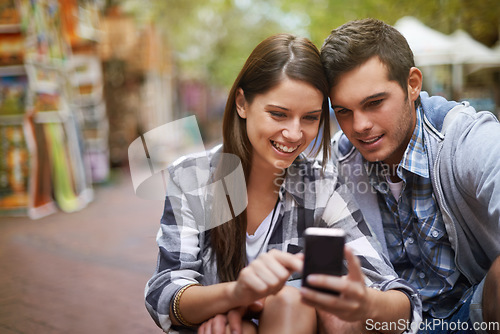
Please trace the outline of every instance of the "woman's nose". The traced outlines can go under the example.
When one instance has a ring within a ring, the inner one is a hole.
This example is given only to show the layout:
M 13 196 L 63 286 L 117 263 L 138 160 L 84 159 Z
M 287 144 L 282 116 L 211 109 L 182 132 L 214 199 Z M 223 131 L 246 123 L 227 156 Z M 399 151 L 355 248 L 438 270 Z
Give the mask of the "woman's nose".
M 282 130 L 282 134 L 284 138 L 291 142 L 296 142 L 302 139 L 303 133 L 302 134 L 302 129 L 299 122 L 291 122 L 287 127 Z

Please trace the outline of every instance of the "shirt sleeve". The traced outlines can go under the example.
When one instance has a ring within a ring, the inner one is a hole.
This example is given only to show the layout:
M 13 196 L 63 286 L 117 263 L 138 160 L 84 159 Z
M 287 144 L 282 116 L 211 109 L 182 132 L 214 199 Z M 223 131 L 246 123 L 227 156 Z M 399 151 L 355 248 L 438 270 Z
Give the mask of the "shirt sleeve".
M 338 182 L 333 193 L 328 202 L 323 215 L 323 219 L 327 226 L 332 227 L 340 228 L 344 230 L 346 234 L 346 244 L 353 252 L 359 258 L 367 286 L 383 291 L 390 290 L 398 290 L 406 294 L 410 300 L 411 308 L 411 317 L 408 326 L 408 333 L 414 333 L 418 331 L 418 327 L 422 319 L 422 302 L 417 290 L 404 280 L 399 278 L 384 253 L 380 244 L 366 222 L 364 221 L 363 216 L 347 186 Z
M 478 213 L 478 218 L 484 222 L 490 222 L 493 230 L 498 231 L 500 220 L 500 138 L 500 122 L 490 113 L 480 112 L 472 116 L 462 116 L 469 118 L 456 125 L 458 129 L 453 134 L 453 148 L 450 152 L 451 166 L 458 166 L 454 169 L 456 173 L 455 178 L 457 187 L 462 193 L 467 195 L 468 206 L 473 207 Z M 460 133 L 467 133 L 461 136 Z
M 171 301 L 176 292 L 185 285 L 192 283 L 199 283 L 202 277 L 202 262 L 200 254 L 200 234 L 194 214 L 190 208 L 193 204 L 189 196 L 182 191 L 174 178 L 169 184 L 159 231 L 156 239 L 159 249 L 156 271 L 147 283 L 145 290 L 145 300 L 146 308 L 157 325 L 167 332 L 171 329 L 171 321 L 169 315 Z

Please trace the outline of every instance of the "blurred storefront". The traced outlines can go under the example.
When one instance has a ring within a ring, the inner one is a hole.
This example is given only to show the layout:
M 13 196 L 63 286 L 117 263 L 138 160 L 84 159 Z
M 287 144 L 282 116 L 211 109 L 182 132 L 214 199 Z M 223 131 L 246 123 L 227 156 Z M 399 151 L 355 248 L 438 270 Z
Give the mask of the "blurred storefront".
M 127 147 L 138 135 L 171 119 L 175 101 L 172 58 L 164 39 L 152 24 L 138 27 L 133 19 L 120 15 L 116 9 L 105 10 L 103 0 L 3 0 L 0 11 L 0 215 L 27 215 L 35 219 L 58 211 L 71 212 L 80 210 L 93 200 L 93 188 L 95 184 L 106 182 L 112 167 L 127 165 Z

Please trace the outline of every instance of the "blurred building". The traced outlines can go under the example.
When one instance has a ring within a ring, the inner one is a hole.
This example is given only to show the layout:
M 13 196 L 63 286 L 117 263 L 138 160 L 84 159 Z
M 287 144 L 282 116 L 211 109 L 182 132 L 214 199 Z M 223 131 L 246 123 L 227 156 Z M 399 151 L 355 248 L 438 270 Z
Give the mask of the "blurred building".
M 59 210 L 71 212 L 83 209 L 93 198 L 93 185 L 107 181 L 112 166 L 126 166 L 128 145 L 140 134 L 171 120 L 175 101 L 172 57 L 162 34 L 151 24 L 138 26 L 132 18 L 123 16 L 114 8 L 104 13 L 104 2 L 99 0 L 4 0 L 0 10 L 0 215 L 28 215 L 33 218 L 39 218 Z
M 462 30 L 457 30 L 449 35 L 441 33 L 426 26 L 414 17 L 403 17 L 394 25 L 406 38 L 414 54 L 416 66 L 420 68 L 424 74 L 423 89 L 434 95 L 441 95 L 457 101 L 466 100 L 478 110 L 488 110 L 498 115 L 500 105 L 500 53 L 495 50 L 484 45 L 473 39 L 469 34 Z
M 121 14 L 118 7 L 108 9 L 107 15 L 102 18 L 102 37 L 100 45 L 100 54 L 103 65 L 105 81 L 104 91 L 111 131 L 109 139 L 111 165 L 122 165 L 127 162 L 127 150 L 130 143 L 140 135 L 154 128 L 172 120 L 176 102 L 174 68 L 172 55 L 161 32 L 155 27 L 153 23 L 141 26 L 137 25 L 133 18 Z

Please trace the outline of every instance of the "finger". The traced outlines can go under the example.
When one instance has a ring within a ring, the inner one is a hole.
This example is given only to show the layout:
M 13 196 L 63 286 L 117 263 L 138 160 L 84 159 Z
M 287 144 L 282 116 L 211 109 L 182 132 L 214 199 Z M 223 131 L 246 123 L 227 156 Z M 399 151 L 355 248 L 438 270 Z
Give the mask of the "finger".
M 263 281 L 267 288 L 278 286 L 281 280 L 279 274 L 283 275 L 283 271 L 288 272 L 280 264 L 271 257 L 267 256 L 264 254 L 252 262 L 250 266 L 253 271 L 257 277 Z M 279 268 L 273 268 L 273 266 L 277 267 Z
M 303 264 L 303 260 L 293 254 L 276 250 L 271 250 L 269 253 L 273 255 L 281 264 L 291 272 L 300 272 L 302 269 Z
M 206 322 L 205 322 L 199 326 L 197 332 L 197 334 L 205 334 L 205 332 Z
M 348 265 L 348 272 L 349 270 L 348 276 L 350 280 L 358 282 L 364 283 L 364 276 L 362 272 L 359 258 L 355 255 L 349 247 L 345 247 L 344 251 L 345 255 Z
M 198 334 L 211 334 L 211 320 L 213 319 L 209 319 L 200 326 L 198 330 Z
M 265 298 L 263 298 L 253 302 L 253 303 L 248 306 L 248 311 L 252 312 L 257 313 L 262 311 L 264 307 Z
M 253 266 L 249 266 L 244 268 L 240 273 L 238 278 L 237 285 L 238 289 L 243 289 L 243 291 L 250 291 L 253 293 L 261 293 L 259 294 L 265 293 L 267 289 L 267 285 L 262 280 L 256 273 L 255 269 L 255 265 Z
M 257 318 L 264 308 L 265 298 L 263 298 L 254 302 L 247 307 L 247 311 L 246 315 L 248 316 Z
M 343 277 L 330 275 L 318 274 L 311 274 L 307 276 L 307 283 L 314 287 L 334 291 L 340 293 L 338 294 L 343 294 L 348 287 L 348 281 Z
M 326 293 L 319 292 L 311 289 L 305 288 L 301 288 L 302 301 L 307 304 L 316 308 L 324 310 L 337 315 L 353 312 L 359 304 L 354 301 L 349 299 L 345 299 L 338 295 L 334 295 Z
M 340 298 L 351 305 L 358 305 L 363 302 L 365 294 L 365 288 L 364 281 L 360 282 L 352 280 L 350 276 L 341 276 L 343 277 L 328 275 L 312 274 L 307 277 L 307 281 L 310 286 L 334 291 L 338 293 Z M 330 294 L 324 294 L 328 296 Z
M 211 333 L 209 334 L 224 334 L 226 329 L 227 319 L 226 315 L 219 314 L 212 318 L 211 323 Z
M 288 268 L 283 265 L 281 261 L 276 257 L 276 253 L 267 253 L 262 255 L 259 259 L 274 276 L 278 279 L 278 283 L 282 283 L 287 280 L 291 273 Z
M 298 254 L 294 254 L 295 258 L 300 261 L 300 265 L 299 263 L 300 269 L 295 271 L 298 271 L 296 272 L 302 273 L 303 271 L 304 261 L 305 257 L 303 253 L 296 253 Z
M 234 309 L 234 310 L 229 311 L 227 317 L 229 325 L 230 331 L 233 334 L 238 334 L 242 333 L 242 315 L 238 309 Z

